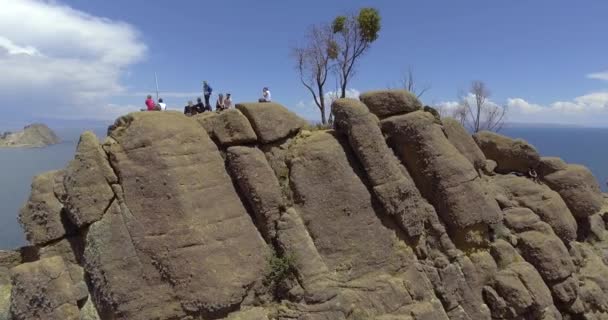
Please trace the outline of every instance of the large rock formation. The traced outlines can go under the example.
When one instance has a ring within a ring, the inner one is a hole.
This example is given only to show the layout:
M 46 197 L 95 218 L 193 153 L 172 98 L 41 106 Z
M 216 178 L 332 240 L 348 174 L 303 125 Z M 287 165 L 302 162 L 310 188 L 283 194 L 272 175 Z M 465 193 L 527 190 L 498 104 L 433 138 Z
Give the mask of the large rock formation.
M 82 134 L 74 160 L 64 169 L 35 177 L 30 198 L 21 211 L 20 220 L 31 246 L 15 251 L 0 252 L 0 319 L 101 319 L 352 320 L 437 319 L 441 320 L 540 319 L 606 319 L 608 315 L 608 203 L 588 169 L 553 158 L 542 158 L 527 143 L 485 132 L 472 138 L 455 120 L 443 120 L 419 108 L 421 104 L 405 91 L 362 93 L 361 100 L 339 99 L 332 104 L 336 130 L 304 131 L 304 121 L 277 103 L 239 104 L 238 109 L 189 117 L 173 112 L 138 112 L 118 118 L 103 143 L 90 133 Z
M 59 137 L 49 128 L 43 124 L 33 124 L 27 126 L 21 131 L 13 133 L 11 132 L 6 132 L 0 135 L 0 148 L 3 147 L 30 148 L 43 147 L 59 143 L 60 141 Z

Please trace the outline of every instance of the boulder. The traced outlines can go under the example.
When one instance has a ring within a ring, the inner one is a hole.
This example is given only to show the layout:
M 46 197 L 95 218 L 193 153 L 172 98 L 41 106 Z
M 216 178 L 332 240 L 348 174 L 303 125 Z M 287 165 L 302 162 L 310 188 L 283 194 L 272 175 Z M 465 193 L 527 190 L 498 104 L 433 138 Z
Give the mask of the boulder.
M 517 139 L 512 139 L 496 133 L 487 131 L 483 131 L 472 135 L 475 141 L 487 158 L 497 162 L 497 171 L 503 173 L 508 173 L 512 171 L 526 173 L 531 169 L 536 169 L 540 162 L 540 156 L 534 147 L 523 140 Z
M 434 295 L 432 288 L 421 271 L 416 266 L 414 252 L 399 240 L 395 223 L 385 218 L 374 204 L 373 197 L 361 177 L 362 173 L 358 166 L 351 166 L 354 156 L 345 141 L 329 132 L 315 132 L 308 136 L 297 138 L 289 148 L 289 181 L 294 194 L 294 211 L 288 210 L 292 226 L 305 226 L 312 242 L 334 281 L 322 281 L 317 283 L 336 290 L 335 296 L 325 303 L 315 305 L 312 315 L 302 316 L 302 319 L 341 319 L 346 314 L 353 314 L 363 318 L 375 315 L 383 315 L 403 318 L 418 310 L 420 303 L 428 303 Z M 305 273 L 295 272 L 300 275 L 315 275 L 311 270 L 317 270 L 323 278 L 325 273 L 322 264 L 300 261 L 296 258 L 297 268 L 307 268 Z M 283 221 L 278 239 L 286 239 L 293 249 L 310 251 L 307 238 L 300 232 L 304 241 L 297 245 L 298 238 L 283 238 Z M 419 313 L 423 320 L 439 314 L 437 310 Z M 310 306 L 299 306 L 299 310 L 310 310 Z M 301 225 L 295 216 L 296 211 L 302 221 Z M 417 304 L 414 298 L 424 300 Z
M 54 192 L 55 180 L 56 176 L 63 176 L 63 171 L 54 171 L 35 176 L 32 184 L 31 193 L 27 202 L 21 209 L 19 215 L 19 221 L 29 242 L 35 245 L 43 244 L 63 237 L 66 233 L 63 222 L 64 217 L 62 215 L 63 206 L 56 197 Z
M 529 179 L 512 175 L 497 175 L 492 178 L 495 184 L 508 199 L 521 207 L 529 208 L 545 222 L 550 225 L 554 231 L 565 243 L 576 239 L 578 226 L 574 217 L 560 196 L 548 187 L 534 182 Z
M 565 168 L 543 176 L 543 181 L 553 190 L 559 193 L 574 216 L 579 219 L 586 218 L 594 214 L 599 212 L 603 205 L 604 201 L 598 182 L 590 171 L 586 167 L 578 165 L 567 165 Z
M 110 185 L 118 182 L 117 178 L 113 170 L 110 166 L 108 159 L 97 138 L 92 132 L 86 132 L 81 135 L 74 160 L 70 162 L 66 170 L 64 185 L 67 195 L 66 204 L 69 218 L 76 226 L 81 227 L 85 226 L 100 219 L 109 206 L 115 195 Z
M 452 118 L 445 118 L 442 120 L 443 130 L 448 139 L 460 153 L 466 157 L 476 169 L 484 169 L 486 166 L 486 160 L 485 156 L 473 139 L 471 135 L 460 123 L 460 122 Z
M 567 168 L 567 164 L 560 158 L 556 157 L 541 157 L 540 162 L 538 168 L 538 174 L 542 177 Z
M 294 194 L 295 208 L 302 218 L 314 243 L 330 271 L 336 271 L 348 279 L 353 279 L 372 272 L 384 271 L 389 272 L 412 257 L 412 252 L 404 251 L 397 245 L 395 233 L 384 225 L 372 206 L 372 196 L 361 179 L 359 171 L 348 164 L 354 156 L 341 145 L 346 141 L 338 141 L 331 133 L 316 132 L 310 137 L 303 139 L 290 147 L 291 158 L 290 165 L 290 181 Z
M 498 268 L 503 269 L 514 263 L 518 263 L 524 261 L 517 251 L 507 242 L 503 240 L 499 239 L 492 243 L 490 252 L 496 262 Z
M 420 194 L 413 181 L 386 143 L 378 124 L 377 118 L 369 112 L 360 101 L 352 99 L 337 99 L 332 105 L 332 111 L 335 116 L 335 126 L 338 132 L 343 133 L 348 139 L 354 153 L 358 158 L 372 185 L 376 197 L 382 205 L 387 214 L 394 216 L 401 227 L 411 237 L 419 236 L 423 232 L 425 219 L 430 215 L 435 215 L 434 210 Z
M 497 223 L 501 218 L 501 212 L 495 200 L 490 197 L 484 189 L 476 171 L 472 164 L 449 142 L 442 130 L 441 126 L 435 123 L 432 114 L 420 111 L 404 115 L 391 117 L 382 121 L 382 129 L 389 137 L 390 143 L 409 171 L 422 195 L 433 205 L 453 236 L 467 234 L 469 230 L 482 236 L 487 225 Z M 469 240 L 465 242 L 476 242 L 476 239 Z
M 104 146 L 117 173 L 121 188 L 115 188 L 120 192 L 101 220 L 92 224 L 87 235 L 85 253 L 85 270 L 91 277 L 98 299 L 110 314 L 131 319 L 147 319 L 153 317 L 178 318 L 187 313 L 220 313 L 229 311 L 241 304 L 252 289 L 263 281 L 268 265 L 269 249 L 244 206 L 226 170 L 224 161 L 217 147 L 196 120 L 175 112 L 140 112 L 121 117 L 109 131 L 110 138 Z
M 504 221 L 506 226 L 512 231 L 518 233 L 531 230 L 535 230 L 539 231 L 538 225 L 542 222 L 539 217 L 531 210 L 527 208 L 515 207 L 517 208 L 510 208 L 504 211 Z
M 297 133 L 300 129 L 306 125 L 306 121 L 280 104 L 274 103 L 238 103 L 235 107 L 246 116 L 254 130 L 261 143 L 268 143 L 276 141 Z
M 381 91 L 370 91 L 361 94 L 359 98 L 367 107 L 370 111 L 381 119 L 394 115 L 408 113 L 421 109 L 422 105 L 415 95 L 406 90 L 383 90 Z
M 84 249 L 84 245 L 80 239 L 76 237 L 69 237 L 40 248 L 38 254 L 40 259 L 51 258 L 49 257 L 60 256 L 63 260 L 73 284 L 75 291 L 75 298 L 80 302 L 87 298 L 89 294 L 84 274 L 84 270 L 81 266 L 82 262 L 81 258 Z
M 57 256 L 35 262 L 22 264 L 11 269 L 11 276 L 13 285 L 11 295 L 11 305 L 10 309 L 13 320 L 76 320 L 80 319 L 80 314 L 75 295 L 75 290 L 62 258 Z
M 541 233 L 537 231 L 527 231 L 519 234 L 518 247 L 523 257 L 529 262 L 534 265 L 543 278 L 548 281 L 558 281 L 563 280 L 570 276 L 576 270 L 566 247 L 561 240 L 554 236 Z
M 276 236 L 276 224 L 281 211 L 285 211 L 285 205 L 279 183 L 263 152 L 256 147 L 236 146 L 228 148 L 227 153 L 228 164 L 232 177 L 239 187 L 240 193 L 247 201 L 255 214 L 257 225 L 269 244 Z
M 553 305 L 551 293 L 536 270 L 529 264 L 525 262 L 511 263 L 507 268 L 500 271 L 495 275 L 494 290 L 485 286 L 484 291 L 484 297 L 490 304 L 494 317 L 514 318 L 518 318 L 522 317 L 526 314 L 540 314 L 548 307 Z
M 245 116 L 238 109 L 230 109 L 217 113 L 207 112 L 197 115 L 194 117 L 205 129 L 211 138 L 217 141 L 223 147 L 253 143 L 257 141 L 257 137 L 251 125 Z

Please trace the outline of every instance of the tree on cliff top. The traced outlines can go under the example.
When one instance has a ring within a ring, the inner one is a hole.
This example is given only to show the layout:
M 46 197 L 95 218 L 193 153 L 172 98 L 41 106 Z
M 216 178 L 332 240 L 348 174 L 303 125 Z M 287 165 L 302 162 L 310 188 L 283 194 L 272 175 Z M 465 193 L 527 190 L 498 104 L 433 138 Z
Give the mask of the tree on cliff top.
M 330 71 L 333 67 L 331 61 L 337 57 L 337 49 L 336 44 L 333 39 L 333 34 L 329 25 L 313 25 L 308 32 L 306 44 L 301 47 L 293 48 L 293 55 L 296 60 L 296 65 L 302 84 L 306 87 L 313 97 L 314 102 L 321 114 L 321 120 L 323 124 L 327 124 L 326 115 L 325 91 L 324 87 L 328 78 Z
M 381 28 L 381 17 L 377 9 L 371 8 L 362 8 L 357 15 L 337 16 L 332 23 L 332 30 L 335 36 L 335 46 L 337 50 L 336 61 L 337 67 L 337 71 L 340 81 L 340 98 L 345 98 L 348 83 L 354 75 L 359 58 L 369 49 L 371 44 L 379 37 L 379 32 Z
M 459 105 L 455 112 L 454 117 L 460 121 L 463 126 L 475 133 L 485 130 L 497 132 L 501 130 L 504 124 L 505 116 L 507 111 L 507 107 L 497 105 L 488 101 L 491 93 L 483 81 L 473 81 L 469 90 L 466 94 L 461 94 Z

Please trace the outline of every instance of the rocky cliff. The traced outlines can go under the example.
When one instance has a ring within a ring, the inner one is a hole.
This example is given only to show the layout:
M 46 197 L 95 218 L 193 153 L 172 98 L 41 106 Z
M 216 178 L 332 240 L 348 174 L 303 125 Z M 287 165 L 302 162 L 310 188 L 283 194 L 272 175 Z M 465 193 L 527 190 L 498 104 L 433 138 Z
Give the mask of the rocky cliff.
M 0 147 L 42 147 L 59 143 L 60 141 L 59 137 L 49 128 L 43 124 L 33 124 L 27 126 L 21 131 L 15 133 L 7 132 L 0 134 Z
M 18 216 L 32 246 L 0 253 L 0 319 L 220 319 L 381 320 L 472 319 L 608 319 L 608 200 L 587 168 L 542 156 L 528 143 L 484 131 L 471 137 L 459 123 L 422 110 L 419 102 L 405 91 L 366 92 L 359 100 L 343 99 L 334 102 L 335 130 L 307 131 L 305 122 L 278 104 L 238 104 L 237 109 L 189 118 L 173 112 L 140 112 L 121 117 L 108 129 L 108 137 L 101 144 L 91 132 L 82 134 L 74 160 L 64 169 L 35 177 L 31 197 Z

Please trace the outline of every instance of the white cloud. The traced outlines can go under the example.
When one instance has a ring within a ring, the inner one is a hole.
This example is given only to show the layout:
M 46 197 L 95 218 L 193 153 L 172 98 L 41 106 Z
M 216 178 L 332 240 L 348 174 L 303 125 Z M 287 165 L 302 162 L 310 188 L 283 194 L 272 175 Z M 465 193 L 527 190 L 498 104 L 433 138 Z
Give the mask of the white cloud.
M 24 0 L 0 0 L 0 69 L 2 73 L 0 80 L 0 94 L 4 101 L 0 109 L 0 116 L 17 112 L 21 114 L 54 117 L 89 117 L 94 118 L 105 117 L 101 112 L 107 111 L 107 117 L 114 117 L 114 107 L 107 101 L 110 96 L 119 94 L 125 91 L 120 82 L 120 78 L 129 66 L 140 61 L 146 52 L 146 47 L 138 38 L 138 32 L 130 25 L 78 11 L 54 1 Z
M 320 112 L 313 99 L 312 98 L 308 101 L 301 100 L 297 103 L 293 111 L 306 119 L 313 121 L 320 121 Z M 340 92 L 334 91 L 330 91 L 325 94 L 326 112 L 328 116 L 329 114 L 332 101 L 339 97 Z M 359 99 L 360 91 L 351 87 L 346 90 L 346 97 L 348 98 Z
M 600 126 L 604 127 L 608 126 L 608 92 L 601 91 L 592 93 L 577 97 L 569 101 L 557 101 L 546 105 L 536 104 L 519 97 L 507 99 L 506 105 L 507 111 L 506 122 L 521 123 L 564 124 L 586 126 Z M 445 101 L 435 105 L 443 115 L 451 115 L 457 108 L 459 104 L 457 101 Z M 491 105 L 500 105 L 490 99 L 487 103 Z
M 592 73 L 587 75 L 587 78 L 600 80 L 604 80 L 608 81 L 608 70 L 606 71 L 596 73 Z

